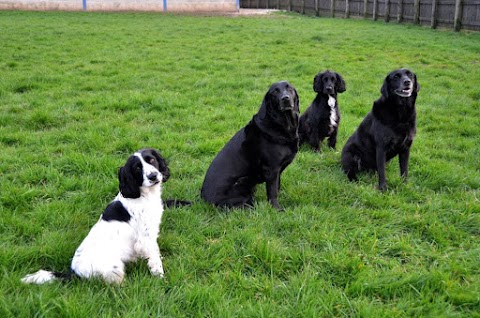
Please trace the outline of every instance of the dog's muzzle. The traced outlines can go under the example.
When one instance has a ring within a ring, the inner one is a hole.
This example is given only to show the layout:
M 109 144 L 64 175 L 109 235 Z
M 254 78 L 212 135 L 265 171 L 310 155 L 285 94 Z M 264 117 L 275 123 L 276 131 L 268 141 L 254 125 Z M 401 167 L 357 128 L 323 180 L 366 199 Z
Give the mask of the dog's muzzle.
M 153 172 L 147 175 L 147 179 L 154 184 L 156 184 L 160 182 L 159 175 L 159 173 L 155 172 Z
M 405 80 L 403 83 L 404 87 L 403 89 L 399 89 L 395 90 L 395 94 L 399 95 L 398 96 L 406 98 L 411 96 L 413 92 L 413 85 L 412 81 L 408 80 Z
M 329 86 L 325 87 L 325 93 L 329 95 L 335 94 L 334 93 L 334 88 L 332 86 Z
M 280 107 L 282 111 L 292 110 L 294 105 L 293 104 L 293 99 L 289 96 L 291 95 L 286 94 L 282 96 L 280 100 Z

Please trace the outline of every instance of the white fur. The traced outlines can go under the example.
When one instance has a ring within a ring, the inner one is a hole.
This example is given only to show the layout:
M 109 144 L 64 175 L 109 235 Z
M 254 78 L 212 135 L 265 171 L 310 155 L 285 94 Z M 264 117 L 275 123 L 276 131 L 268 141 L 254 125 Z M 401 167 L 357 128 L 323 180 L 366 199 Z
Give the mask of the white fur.
M 161 185 L 162 175 L 155 167 L 145 162 L 140 153 L 133 154 L 141 159 L 143 167 L 143 184 L 140 190 L 142 195 L 135 199 L 123 197 L 119 192 L 114 201 L 120 201 L 130 215 L 130 220 L 126 222 L 116 221 L 106 221 L 101 218 L 92 228 L 89 233 L 77 249 L 72 260 L 71 268 L 75 274 L 83 278 L 99 277 L 110 283 L 121 283 L 124 277 L 125 263 L 141 258 L 148 259 L 148 265 L 152 274 L 161 277 L 165 276 L 157 241 L 163 210 L 163 204 L 161 198 Z M 41 270 L 35 273 L 25 276 L 21 282 L 30 283 L 42 284 L 57 279 L 52 272 Z M 158 183 L 150 181 L 146 176 L 153 172 L 158 174 Z
M 329 95 L 328 104 L 330 107 L 330 124 L 332 128 L 337 126 L 338 125 L 337 121 L 338 121 L 337 113 L 336 115 L 335 109 L 336 99 L 332 96 Z

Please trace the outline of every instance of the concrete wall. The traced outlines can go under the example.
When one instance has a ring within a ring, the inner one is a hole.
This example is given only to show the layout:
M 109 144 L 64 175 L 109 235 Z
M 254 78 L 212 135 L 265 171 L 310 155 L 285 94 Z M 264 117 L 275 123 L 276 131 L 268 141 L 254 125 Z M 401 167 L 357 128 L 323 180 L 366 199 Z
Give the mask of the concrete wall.
M 210 12 L 214 11 L 223 12 L 237 11 L 237 0 L 0 0 L 0 10 L 55 10 L 78 11 L 86 10 L 87 11 L 151 11 L 184 12 Z

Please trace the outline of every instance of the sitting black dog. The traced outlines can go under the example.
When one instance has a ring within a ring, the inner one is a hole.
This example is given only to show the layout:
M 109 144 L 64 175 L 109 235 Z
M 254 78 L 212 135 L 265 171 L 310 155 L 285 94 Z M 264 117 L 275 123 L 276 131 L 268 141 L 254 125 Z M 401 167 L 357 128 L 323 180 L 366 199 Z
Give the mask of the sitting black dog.
M 301 116 L 299 123 L 299 131 L 300 145 L 306 142 L 316 151 L 320 151 L 320 145 L 324 138 L 328 138 L 328 144 L 330 148 L 335 149 L 336 145 L 338 128 L 340 123 L 340 114 L 337 99 L 337 93 L 343 93 L 346 89 L 346 85 L 341 75 L 332 71 L 319 72 L 314 78 L 313 89 L 317 95 L 311 104 Z
M 390 73 L 385 79 L 381 91 L 381 97 L 374 102 L 372 110 L 364 119 L 358 128 L 348 140 L 342 151 L 342 167 L 350 180 L 357 180 L 357 172 L 363 170 L 376 170 L 379 178 L 378 189 L 383 191 L 387 188 L 385 172 L 386 162 L 399 154 L 400 174 L 406 181 L 408 174 L 408 165 L 410 150 L 416 131 L 416 116 L 415 103 L 420 86 L 414 73 L 407 69 L 398 69 Z
M 265 95 L 259 111 L 246 126 L 236 133 L 213 160 L 206 174 L 201 191 L 201 197 L 208 202 L 220 207 L 246 207 L 253 206 L 255 186 L 260 183 L 266 182 L 267 197 L 272 206 L 279 210 L 283 210 L 278 201 L 278 194 L 280 186 L 280 176 L 283 171 L 293 160 L 298 150 L 298 137 L 299 97 L 294 87 L 287 82 L 283 81 L 273 84 Z

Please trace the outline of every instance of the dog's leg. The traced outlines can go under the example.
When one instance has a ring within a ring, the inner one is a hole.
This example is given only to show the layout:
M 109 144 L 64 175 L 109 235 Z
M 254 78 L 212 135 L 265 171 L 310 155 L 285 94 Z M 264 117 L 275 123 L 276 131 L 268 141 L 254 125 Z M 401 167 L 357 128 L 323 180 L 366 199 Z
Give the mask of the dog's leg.
M 348 151 L 344 151 L 342 154 L 341 162 L 344 173 L 346 173 L 347 177 L 348 177 L 349 181 L 358 181 L 356 174 L 360 169 L 361 165 L 360 164 L 360 158 L 357 156 Z
M 331 149 L 335 149 L 336 147 L 337 137 L 338 129 L 336 128 L 334 128 L 328 139 L 328 145 Z
M 399 155 L 400 174 L 404 181 L 405 182 L 407 182 L 408 176 L 408 168 L 409 158 L 410 148 L 406 148 L 405 150 L 400 152 Z
M 386 178 L 386 173 L 385 169 L 386 165 L 386 153 L 384 149 L 380 147 L 376 147 L 376 160 L 378 177 L 379 179 L 378 188 L 380 191 L 384 191 L 387 189 Z
M 320 147 L 321 141 L 319 136 L 319 132 L 318 128 L 313 128 L 309 136 L 308 144 L 309 143 L 311 145 L 315 152 L 319 152 L 320 151 Z
M 159 248 L 156 239 L 157 236 L 147 236 L 149 237 L 144 237 L 140 239 L 135 246 L 135 250 L 136 250 L 138 254 L 144 257 L 148 260 L 148 264 L 151 274 L 155 276 L 159 276 L 160 278 L 164 278 L 164 272 L 163 265 Z
M 266 187 L 267 197 L 269 201 L 273 207 L 280 211 L 283 211 L 283 209 L 280 205 L 278 201 L 278 196 L 280 184 L 280 172 L 279 170 L 275 171 L 268 171 L 268 168 L 265 172 Z

